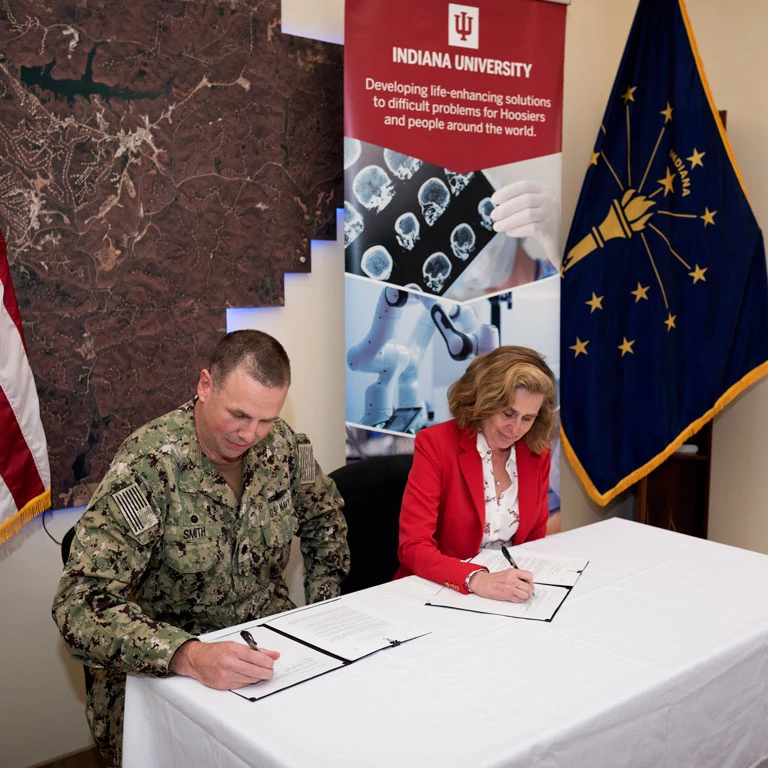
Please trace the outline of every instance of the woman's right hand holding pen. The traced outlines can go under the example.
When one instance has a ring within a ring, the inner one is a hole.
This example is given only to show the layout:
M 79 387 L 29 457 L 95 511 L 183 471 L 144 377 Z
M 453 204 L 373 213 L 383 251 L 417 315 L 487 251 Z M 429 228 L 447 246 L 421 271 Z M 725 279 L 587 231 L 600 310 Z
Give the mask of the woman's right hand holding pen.
M 533 593 L 534 589 L 533 582 L 533 574 L 528 571 L 521 571 L 506 546 L 502 544 L 500 548 L 502 554 L 512 568 L 501 572 L 490 573 L 486 571 L 473 575 L 470 579 L 469 586 L 472 592 L 488 598 L 520 602 L 527 600 Z M 481 591 L 475 588 L 475 577 L 484 575 L 490 577 L 501 577 L 499 578 L 481 578 L 477 586 Z
M 524 602 L 534 593 L 533 572 L 514 568 L 510 568 L 503 571 L 495 572 L 479 571 L 472 576 L 468 585 L 471 592 L 480 596 L 492 599 L 516 602 Z

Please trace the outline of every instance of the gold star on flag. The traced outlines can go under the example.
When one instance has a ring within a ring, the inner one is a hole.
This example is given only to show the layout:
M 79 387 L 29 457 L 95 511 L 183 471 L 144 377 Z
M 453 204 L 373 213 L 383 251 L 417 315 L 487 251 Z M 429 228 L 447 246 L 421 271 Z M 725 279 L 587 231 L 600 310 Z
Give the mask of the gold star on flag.
M 703 167 L 702 159 L 706 154 L 706 152 L 699 152 L 694 147 L 692 156 L 686 158 L 691 164 L 691 169 L 697 166 Z
M 705 207 L 705 213 L 700 217 L 704 222 L 705 228 L 708 224 L 715 225 L 714 218 L 715 214 L 716 216 L 717 211 L 709 211 L 708 207 Z
M 623 343 L 618 347 L 622 352 L 622 358 L 628 353 L 633 354 L 634 352 L 632 346 L 635 342 L 634 340 L 628 341 L 624 336 Z
M 593 291 L 591 300 L 584 303 L 591 307 L 591 314 L 597 309 L 603 310 L 602 301 L 604 296 L 597 297 Z
M 673 109 L 668 101 L 667 103 L 666 109 L 661 111 L 660 113 L 665 116 L 665 124 L 670 121 L 671 122 Z
M 675 322 L 677 316 L 670 313 L 668 313 L 668 317 L 664 324 L 668 326 L 667 327 L 668 333 L 671 329 L 676 327 Z
M 590 164 L 594 166 L 596 166 L 598 162 L 600 154 L 599 152 L 592 152 L 591 155 Z
M 634 101 L 634 93 L 637 87 L 628 87 L 626 92 L 622 95 L 625 105 L 630 101 Z
M 694 271 L 688 273 L 693 279 L 693 284 L 695 284 L 699 281 L 706 281 L 705 274 L 708 268 L 701 268 L 696 263 Z
M 637 289 L 636 289 L 630 293 L 635 296 L 635 301 L 636 303 L 643 299 L 648 300 L 647 292 L 650 286 L 643 287 L 638 281 Z
M 667 166 L 665 178 L 657 180 L 659 184 L 661 184 L 664 189 L 664 198 L 668 194 L 674 192 L 673 185 L 675 174 Z
M 589 340 L 581 341 L 578 336 L 576 339 L 576 344 L 568 348 L 575 351 L 574 357 L 577 357 L 581 354 L 587 355 L 586 345 L 589 343 Z

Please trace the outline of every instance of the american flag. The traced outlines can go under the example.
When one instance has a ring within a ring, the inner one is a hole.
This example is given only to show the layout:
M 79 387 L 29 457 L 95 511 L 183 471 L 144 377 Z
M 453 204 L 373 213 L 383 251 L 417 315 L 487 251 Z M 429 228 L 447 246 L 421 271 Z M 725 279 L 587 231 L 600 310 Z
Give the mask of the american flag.
M 0 232 L 0 543 L 6 541 L 37 515 L 49 508 L 51 503 L 50 474 L 46 440 L 40 417 L 39 402 L 34 380 L 27 356 L 20 315 L 12 283 L 4 238 Z

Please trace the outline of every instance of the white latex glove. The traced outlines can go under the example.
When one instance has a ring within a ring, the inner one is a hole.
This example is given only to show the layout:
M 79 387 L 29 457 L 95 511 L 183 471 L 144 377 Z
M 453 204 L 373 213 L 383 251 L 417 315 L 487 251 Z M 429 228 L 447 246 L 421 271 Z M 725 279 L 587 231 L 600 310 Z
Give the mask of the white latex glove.
M 554 191 L 550 186 L 538 182 L 522 180 L 511 183 L 495 191 L 491 198 L 492 203 L 497 207 L 491 212 L 495 232 L 503 232 L 512 237 L 533 237 L 541 244 L 550 262 L 559 270 L 562 260 L 559 243 L 560 231 L 560 203 Z

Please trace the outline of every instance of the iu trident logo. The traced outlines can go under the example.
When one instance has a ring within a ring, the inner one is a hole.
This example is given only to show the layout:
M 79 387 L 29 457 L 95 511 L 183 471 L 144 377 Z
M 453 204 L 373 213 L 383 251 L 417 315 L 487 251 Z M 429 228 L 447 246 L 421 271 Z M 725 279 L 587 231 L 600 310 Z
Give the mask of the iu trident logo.
M 473 18 L 466 13 L 466 11 L 462 11 L 461 14 L 454 15 L 455 27 L 455 31 L 460 37 L 462 41 L 466 41 L 472 30 L 472 26 Z
M 452 46 L 477 49 L 479 45 L 479 7 L 449 3 L 448 33 L 448 44 Z

